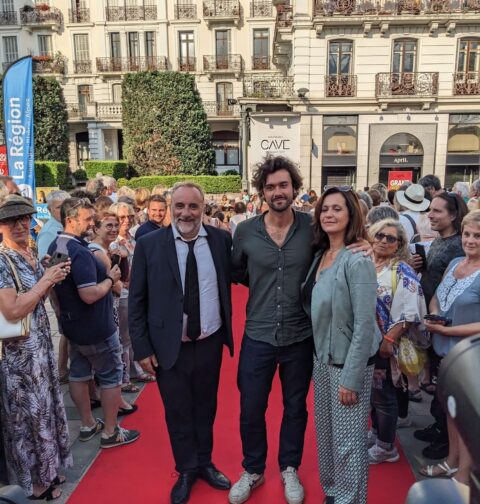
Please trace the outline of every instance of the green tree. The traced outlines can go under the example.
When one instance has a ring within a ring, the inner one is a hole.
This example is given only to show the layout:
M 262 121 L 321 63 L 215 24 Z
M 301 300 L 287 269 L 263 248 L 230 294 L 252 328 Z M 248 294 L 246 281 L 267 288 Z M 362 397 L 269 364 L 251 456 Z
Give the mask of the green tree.
M 126 75 L 123 81 L 122 104 L 124 151 L 126 159 L 140 175 L 166 175 L 185 174 L 190 175 L 213 174 L 215 169 L 215 155 L 212 142 L 212 135 L 193 75 L 176 72 L 140 72 Z

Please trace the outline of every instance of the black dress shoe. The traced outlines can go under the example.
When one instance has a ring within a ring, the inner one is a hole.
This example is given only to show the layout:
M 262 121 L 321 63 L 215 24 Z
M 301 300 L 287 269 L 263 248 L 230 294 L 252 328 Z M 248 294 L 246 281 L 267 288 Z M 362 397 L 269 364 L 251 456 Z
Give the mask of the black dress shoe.
M 436 423 L 434 423 L 424 428 L 414 431 L 414 435 L 415 439 L 425 442 L 433 443 L 439 436 L 440 432 Z
M 191 490 L 198 476 L 197 472 L 187 472 L 183 473 L 180 473 L 177 481 L 173 487 L 171 493 L 171 504 L 182 504 L 186 503 L 189 499 Z
M 445 459 L 449 453 L 449 443 L 450 442 L 438 439 L 422 450 L 422 453 L 424 457 L 435 460 Z
M 214 466 L 212 465 L 208 466 L 199 468 L 198 474 L 200 478 L 207 482 L 212 487 L 219 490 L 227 490 L 231 488 L 231 483 L 229 479 Z

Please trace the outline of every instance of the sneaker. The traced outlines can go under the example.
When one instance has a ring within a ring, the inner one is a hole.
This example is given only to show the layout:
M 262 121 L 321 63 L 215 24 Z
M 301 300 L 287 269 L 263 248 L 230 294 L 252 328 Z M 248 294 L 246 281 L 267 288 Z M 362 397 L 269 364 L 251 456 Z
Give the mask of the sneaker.
M 368 449 L 369 448 L 370 448 L 376 443 L 377 437 L 376 433 L 372 430 L 369 430 L 367 436 Z
M 430 443 L 437 439 L 440 433 L 436 423 L 434 423 L 424 428 L 414 431 L 414 435 L 415 439 L 425 442 L 429 442 Z
M 388 450 L 381 447 L 377 444 L 374 444 L 368 451 L 369 464 L 378 464 L 384 462 L 389 462 L 391 463 L 399 461 L 400 456 L 395 446 L 392 447 L 392 449 Z
M 283 481 L 284 485 L 284 490 L 285 498 L 288 504 L 302 504 L 304 499 L 304 489 L 299 479 L 297 471 L 295 468 L 289 466 L 285 470 L 281 472 L 281 477 Z
M 104 429 L 104 422 L 100 419 L 97 418 L 96 421 L 95 425 L 92 427 L 85 426 L 81 426 L 80 429 L 79 440 L 83 442 L 89 441 L 91 439 L 100 432 Z
M 407 428 L 412 426 L 412 420 L 411 422 L 410 418 L 407 417 L 405 418 L 398 418 L 397 423 L 397 428 Z
M 230 504 L 241 504 L 248 500 L 249 496 L 250 498 L 251 491 L 260 485 L 264 482 L 264 474 L 251 474 L 244 470 L 239 480 L 233 485 L 229 492 L 228 499 Z
M 114 433 L 110 436 L 106 436 L 104 432 L 101 439 L 100 447 L 105 449 L 124 445 L 129 444 L 137 440 L 140 436 L 140 432 L 133 430 L 128 430 L 121 427 L 117 425 Z

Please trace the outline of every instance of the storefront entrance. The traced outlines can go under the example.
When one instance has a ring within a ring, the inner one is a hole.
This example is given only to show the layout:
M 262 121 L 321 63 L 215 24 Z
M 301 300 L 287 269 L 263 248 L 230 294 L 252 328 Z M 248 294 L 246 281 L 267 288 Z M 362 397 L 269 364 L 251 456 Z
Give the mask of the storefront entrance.
M 388 178 L 390 170 L 399 171 L 409 171 L 413 172 L 413 182 L 417 182 L 421 175 L 423 163 L 423 147 L 420 141 L 413 135 L 406 133 L 399 133 L 392 136 L 385 141 L 381 149 L 380 156 L 380 171 L 379 182 L 388 185 Z

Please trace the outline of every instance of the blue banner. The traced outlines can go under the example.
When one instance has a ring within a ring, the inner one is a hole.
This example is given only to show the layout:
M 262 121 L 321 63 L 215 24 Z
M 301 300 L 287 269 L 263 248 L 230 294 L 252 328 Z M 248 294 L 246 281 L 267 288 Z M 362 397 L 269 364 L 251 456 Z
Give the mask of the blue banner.
M 23 195 L 35 201 L 34 141 L 33 132 L 33 100 L 32 77 L 32 60 L 31 55 L 18 60 L 9 67 L 3 76 L 3 100 L 5 132 L 5 141 L 7 149 L 8 175 L 13 177 Z

